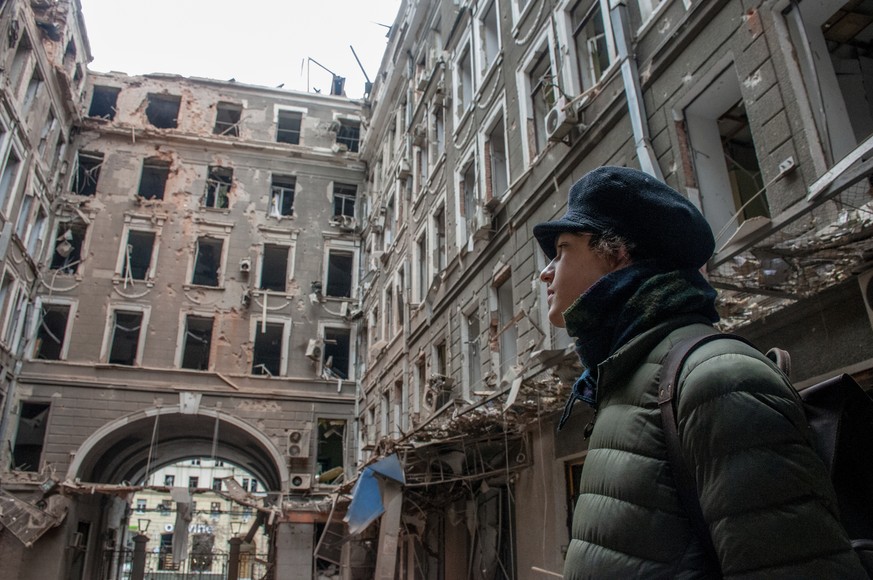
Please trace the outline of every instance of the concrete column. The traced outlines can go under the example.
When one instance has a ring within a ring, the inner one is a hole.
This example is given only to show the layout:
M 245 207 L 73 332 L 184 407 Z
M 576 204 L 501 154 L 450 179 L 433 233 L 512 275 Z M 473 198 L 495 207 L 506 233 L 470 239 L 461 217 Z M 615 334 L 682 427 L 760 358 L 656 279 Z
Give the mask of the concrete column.
M 229 547 L 229 553 L 227 573 L 227 580 L 238 580 L 239 576 L 240 554 L 240 550 L 243 540 L 239 537 L 234 537 L 229 540 L 230 549 Z
M 310 523 L 296 523 L 284 522 L 278 524 L 276 529 L 275 556 L 275 578 L 312 578 L 312 571 L 314 544 L 314 525 Z
M 131 569 L 131 580 L 144 580 L 146 560 L 146 545 L 149 539 L 148 536 L 142 534 L 138 534 L 133 537 L 134 547 Z

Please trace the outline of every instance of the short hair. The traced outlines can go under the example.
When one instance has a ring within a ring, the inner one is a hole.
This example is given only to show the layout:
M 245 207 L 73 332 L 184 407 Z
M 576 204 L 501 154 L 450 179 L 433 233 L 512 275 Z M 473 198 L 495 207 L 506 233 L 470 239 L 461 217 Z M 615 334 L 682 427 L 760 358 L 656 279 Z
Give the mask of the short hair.
M 636 245 L 624 237 L 609 231 L 591 233 L 589 240 L 589 247 L 596 253 L 602 257 L 617 263 L 627 259 L 634 260 L 636 256 Z

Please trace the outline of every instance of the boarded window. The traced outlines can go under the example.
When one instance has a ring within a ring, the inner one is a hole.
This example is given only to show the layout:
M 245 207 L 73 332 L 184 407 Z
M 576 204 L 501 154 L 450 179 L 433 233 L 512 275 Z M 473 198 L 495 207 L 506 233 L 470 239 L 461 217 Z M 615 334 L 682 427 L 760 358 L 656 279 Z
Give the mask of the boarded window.
M 81 258 L 81 254 L 87 230 L 87 226 L 82 222 L 72 222 L 60 223 L 58 230 L 59 234 L 55 241 L 54 251 L 51 258 L 50 270 L 59 270 L 65 274 L 73 274 L 77 273 Z
M 349 152 L 358 152 L 359 148 L 360 132 L 360 123 L 356 121 L 340 120 L 340 124 L 336 138 L 336 143 L 345 146 Z
M 283 347 L 284 324 L 278 323 L 267 323 L 263 326 L 259 323 L 256 329 L 252 368 L 252 374 L 257 375 L 279 376 L 281 372 L 281 366 Z
M 151 262 L 155 239 L 155 232 L 131 230 L 128 233 L 128 240 L 123 251 L 125 252 L 123 259 L 122 277 L 129 279 L 144 280 L 150 275 Z
M 216 121 L 214 129 L 214 134 L 235 137 L 239 136 L 239 125 L 241 117 L 242 106 L 232 103 L 220 102 L 217 104 Z
M 68 305 L 50 304 L 42 304 L 40 323 L 37 333 L 35 348 L 35 358 L 46 360 L 61 360 L 70 310 Z
M 207 186 L 204 201 L 204 207 L 224 209 L 228 207 L 229 203 L 229 193 L 233 179 L 233 171 L 231 168 L 211 166 L 208 169 Z
M 333 297 L 351 297 L 352 286 L 353 264 L 353 253 L 341 251 L 330 251 L 328 257 L 328 266 L 326 296 Z
M 264 248 L 262 259 L 261 276 L 260 288 L 264 290 L 270 290 L 282 292 L 286 291 L 287 272 L 289 249 L 285 246 L 266 244 Z
M 169 162 L 157 159 L 147 159 L 143 163 L 139 188 L 138 195 L 145 199 L 163 199 L 170 166 Z
M 100 172 L 104 158 L 103 153 L 91 153 L 79 152 L 77 160 L 77 168 L 72 189 L 74 193 L 78 195 L 91 196 L 95 195 Z
M 277 142 L 293 144 L 299 144 L 301 131 L 302 114 L 298 112 L 279 110 L 277 120 Z
M 179 96 L 171 95 L 161 95 L 149 93 L 147 97 L 148 104 L 146 110 L 146 115 L 150 124 L 157 128 L 176 128 L 178 124 L 178 117 L 181 100 Z
M 182 362 L 182 368 L 196 370 L 208 370 L 210 359 L 211 341 L 213 329 L 213 319 L 209 317 L 204 317 L 189 315 L 185 319 L 186 324 Z
M 348 379 L 349 375 L 350 351 L 351 342 L 350 337 L 350 330 L 343 328 L 325 328 L 324 333 L 323 366 L 328 369 L 329 374 L 336 377 L 344 379 Z
M 21 402 L 19 421 L 13 452 L 12 462 L 14 470 L 32 472 L 38 472 L 46 434 L 50 408 L 48 403 Z
M 294 201 L 296 180 L 293 176 L 273 175 L 271 185 L 271 195 L 269 215 L 275 217 L 291 216 L 294 212 Z
M 88 116 L 110 120 L 114 120 L 117 110 L 117 99 L 120 92 L 120 88 L 95 85 L 93 91 Z
M 109 359 L 109 364 L 132 365 L 136 364 L 143 316 L 142 312 L 133 312 L 116 310 L 114 314 L 112 337 Z
M 219 278 L 222 254 L 223 240 L 206 237 L 200 237 L 197 242 L 194 270 L 192 278 L 192 284 L 207 286 L 219 286 Z

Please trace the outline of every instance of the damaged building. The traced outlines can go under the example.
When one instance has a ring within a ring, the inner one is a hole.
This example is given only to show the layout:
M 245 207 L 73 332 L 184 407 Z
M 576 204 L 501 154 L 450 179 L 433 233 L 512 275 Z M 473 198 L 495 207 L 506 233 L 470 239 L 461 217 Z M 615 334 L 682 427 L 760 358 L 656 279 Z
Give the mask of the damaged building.
M 89 72 L 90 50 L 78 0 L 17 0 L 0 5 L 2 80 L 0 115 L 0 222 L 2 428 L 0 483 L 0 550 L 4 579 L 117 579 L 130 572 L 130 551 L 135 543 L 150 554 L 185 535 L 212 528 L 176 520 L 174 539 L 171 515 L 189 513 L 240 514 L 240 539 L 266 530 L 265 567 L 275 579 L 313 575 L 313 550 L 330 509 L 333 489 L 354 475 L 356 329 L 348 315 L 358 290 L 359 245 L 355 220 L 366 169 L 358 157 L 362 104 L 339 95 L 312 94 L 164 74 L 137 76 Z M 153 473 L 202 458 L 204 475 L 157 481 Z M 252 479 L 205 475 L 226 462 Z M 226 534 L 205 539 L 226 559 L 229 548 Z M 147 526 L 154 493 L 166 496 Z M 132 502 L 139 491 L 148 503 Z
M 557 417 L 578 369 L 569 336 L 547 324 L 546 288 L 537 279 L 546 262 L 532 235 L 532 225 L 564 215 L 569 186 L 589 170 L 607 164 L 639 167 L 684 193 L 703 211 L 719 241 L 706 275 L 720 291 L 721 325 L 767 348 L 778 345 L 793 353 L 794 382 L 801 388 L 832 374 L 848 372 L 867 388 L 873 387 L 873 198 L 871 194 L 873 1 L 865 0 L 627 0 L 487 0 L 402 3 L 373 93 L 369 131 L 361 150 L 367 166 L 368 206 L 362 220 L 363 320 L 360 327 L 360 446 L 369 467 L 396 457 L 406 473 L 398 494 L 382 494 L 382 518 L 351 536 L 374 545 L 368 565 L 377 577 L 427 578 L 548 578 L 561 574 L 578 478 L 587 454 L 583 432 L 592 412 L 577 405 L 567 427 L 556 436 Z

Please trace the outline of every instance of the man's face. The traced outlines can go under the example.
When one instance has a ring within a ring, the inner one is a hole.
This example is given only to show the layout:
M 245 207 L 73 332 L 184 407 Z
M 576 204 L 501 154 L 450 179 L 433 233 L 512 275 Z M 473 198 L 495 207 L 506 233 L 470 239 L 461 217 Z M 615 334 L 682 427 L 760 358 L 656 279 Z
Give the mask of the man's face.
M 540 274 L 540 279 L 547 284 L 548 306 L 548 317 L 553 326 L 565 327 L 563 312 L 567 309 L 601 277 L 621 267 L 624 264 L 617 264 L 595 252 L 589 245 L 591 234 L 563 233 L 556 240 L 556 256 Z

